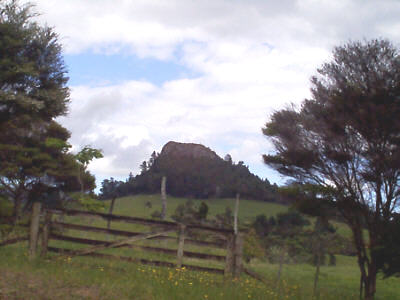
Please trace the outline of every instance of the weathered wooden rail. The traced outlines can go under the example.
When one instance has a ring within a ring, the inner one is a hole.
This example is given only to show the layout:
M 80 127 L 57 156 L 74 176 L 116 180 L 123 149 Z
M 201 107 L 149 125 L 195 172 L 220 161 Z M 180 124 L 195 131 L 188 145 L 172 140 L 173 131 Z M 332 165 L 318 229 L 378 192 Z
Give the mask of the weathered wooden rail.
M 91 232 L 104 233 L 119 236 L 124 236 L 128 237 L 138 235 L 140 234 L 140 232 L 136 232 L 119 230 L 103 228 L 84 225 L 72 224 L 61 222 L 56 221 L 52 221 L 51 224 L 53 226 L 63 228 L 65 229 L 80 230 Z M 200 246 L 207 246 L 211 247 L 225 249 L 225 242 L 214 242 L 191 239 L 186 238 L 184 243 Z M 148 238 L 151 240 L 176 240 L 176 238 L 168 236 L 156 236 L 158 237 Z
M 41 209 L 40 203 L 35 203 L 33 207 L 30 227 L 29 248 L 30 258 L 35 257 L 38 244 L 38 236 L 41 231 L 41 255 L 46 255 L 48 251 L 70 256 L 84 255 L 109 259 L 116 259 L 131 262 L 161 266 L 174 267 L 224 274 L 230 276 L 239 277 L 242 270 L 242 236 L 229 229 L 222 229 L 199 225 L 186 225 L 174 222 L 149 219 L 77 210 L 69 210 Z M 54 215 L 93 217 L 104 219 L 108 225 L 111 222 L 121 222 L 139 224 L 150 227 L 150 232 L 136 232 L 62 222 L 53 219 Z M 176 262 L 151 260 L 140 258 L 100 253 L 101 250 L 122 247 L 141 249 L 147 252 L 153 252 L 176 256 Z M 122 239 L 114 241 L 109 241 L 85 238 L 67 235 L 65 229 L 88 232 L 103 233 L 109 235 L 122 237 Z M 178 244 L 176 249 L 134 244 L 144 240 L 165 240 L 174 241 Z M 213 268 L 184 263 L 184 258 L 224 262 L 224 268 Z M 185 244 L 203 247 L 225 249 L 225 255 L 219 255 L 185 250 Z M 88 248 L 72 249 L 49 246 L 49 240 L 55 240 L 88 245 Z M 192 231 L 199 232 L 208 232 L 207 236 L 216 236 L 219 240 L 213 241 L 190 237 Z M 176 233 L 177 237 L 170 236 L 170 233 Z M 42 216 L 41 221 L 39 217 L 40 211 Z M 41 230 L 38 229 L 42 223 Z
M 19 237 L 13 238 L 0 242 L 0 246 L 4 246 L 14 244 L 19 242 L 28 240 L 30 238 L 27 236 L 22 236 L 24 237 Z

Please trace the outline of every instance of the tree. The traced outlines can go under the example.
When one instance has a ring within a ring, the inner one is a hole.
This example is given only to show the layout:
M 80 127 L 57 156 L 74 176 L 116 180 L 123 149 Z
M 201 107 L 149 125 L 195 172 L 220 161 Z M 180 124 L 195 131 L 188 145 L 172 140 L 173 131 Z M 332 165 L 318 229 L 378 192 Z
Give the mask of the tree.
M 269 251 L 269 259 L 273 261 L 278 261 L 279 265 L 277 279 L 278 294 L 280 295 L 281 291 L 281 276 L 284 263 L 288 262 L 290 258 L 298 254 L 301 246 L 297 239 L 302 235 L 303 227 L 309 225 L 309 221 L 300 214 L 292 209 L 286 212 L 277 214 L 276 223 L 270 219 L 272 224 L 275 224 L 268 234 L 267 243 L 269 246 L 268 253 Z
M 81 173 L 85 171 L 86 171 L 88 164 L 94 159 L 102 158 L 103 157 L 102 150 L 97 149 L 93 148 L 88 145 L 86 145 L 83 149 L 76 154 L 75 157 L 79 164 L 78 175 L 78 180 L 80 184 L 81 188 L 81 195 L 83 195 L 84 191 L 84 184 L 81 178 Z
M 232 165 L 233 163 L 233 162 L 232 158 L 230 154 L 226 154 L 224 158 L 224 162 L 225 161 Z
M 335 238 L 334 233 L 335 235 L 336 230 L 328 221 L 325 217 L 319 216 L 314 225 L 314 230 L 311 232 L 309 241 L 311 246 L 311 252 L 313 255 L 312 263 L 314 264 L 316 268 L 315 272 L 313 290 L 313 300 L 317 294 L 317 289 L 319 278 L 321 265 L 325 262 L 325 257 L 328 252 L 328 247 L 332 246 L 330 242 Z M 334 254 L 331 254 L 330 259 L 334 258 Z
M 75 187 L 77 164 L 73 155 L 68 152 L 70 146 L 67 141 L 70 136 L 69 132 L 55 121 L 55 118 L 65 114 L 69 100 L 69 90 L 66 86 L 68 79 L 57 36 L 53 29 L 46 26 L 42 26 L 33 20 L 35 15 L 32 11 L 32 6 L 28 4 L 20 5 L 16 0 L 0 2 L 0 160 L 0 194 L 13 201 L 14 205 L 14 214 L 17 220 L 20 214 L 23 203 L 28 204 L 32 200 L 37 200 L 49 195 L 51 190 L 55 188 L 66 191 Z M 91 182 L 91 175 L 87 173 L 84 179 Z
M 374 40 L 362 42 L 353 42 L 337 47 L 333 51 L 333 60 L 323 65 L 312 79 L 311 98 L 303 101 L 300 110 L 291 107 L 275 112 L 262 132 L 271 139 L 275 147 L 275 153 L 263 156 L 265 163 L 285 175 L 293 178 L 301 183 L 319 186 L 325 189 L 325 199 L 332 202 L 351 229 L 356 249 L 365 299 L 373 299 L 376 289 L 376 277 L 378 270 L 378 258 L 374 250 L 384 246 L 381 237 L 386 235 L 390 227 L 388 226 L 399 203 L 400 148 L 400 58 L 398 50 L 387 40 Z M 363 234 L 364 228 L 368 233 L 367 240 Z
M 152 167 L 157 159 L 158 155 L 155 151 L 153 151 L 149 160 L 147 164 L 147 168 L 148 168 Z
M 188 200 L 185 204 L 181 204 L 176 207 L 174 214 L 170 217 L 174 220 L 185 224 L 200 224 L 205 222 L 207 218 L 208 210 L 208 205 L 202 201 L 201 204 L 197 207 L 192 200 Z
M 110 179 L 104 179 L 101 184 L 100 193 L 100 198 L 101 200 L 112 199 L 118 197 L 122 196 L 121 195 L 120 187 L 124 184 L 124 182 L 115 180 L 112 176 Z
M 139 167 L 142 175 L 144 173 L 148 170 L 147 162 L 145 161 L 144 160 L 140 166 Z
M 157 154 L 154 150 L 148 161 L 143 161 L 140 166 L 141 173 L 130 177 L 117 189 L 121 192 L 120 196 L 131 194 L 146 193 L 158 193 L 163 175 L 168 178 L 168 194 L 172 196 L 203 199 L 206 198 L 217 197 L 230 198 L 239 193 L 242 198 L 253 199 L 257 199 L 265 201 L 274 201 L 277 197 L 277 187 L 270 185 L 267 179 L 265 181 L 250 173 L 247 166 L 242 162 L 240 166 L 217 157 L 211 150 L 207 150 L 211 157 L 194 157 L 191 155 L 182 155 L 173 152 Z M 192 152 L 189 146 L 187 154 Z M 203 145 L 197 145 L 206 148 Z

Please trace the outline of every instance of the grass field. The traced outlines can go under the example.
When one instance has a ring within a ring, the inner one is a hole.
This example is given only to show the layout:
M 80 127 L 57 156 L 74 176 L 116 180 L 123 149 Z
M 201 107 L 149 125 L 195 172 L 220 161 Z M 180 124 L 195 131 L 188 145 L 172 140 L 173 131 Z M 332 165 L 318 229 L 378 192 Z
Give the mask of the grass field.
M 137 196 L 125 197 L 117 199 L 114 208 L 114 213 L 117 214 L 132 216 L 149 217 L 154 210 L 161 211 L 161 201 L 159 195 L 141 195 Z M 238 216 L 241 221 L 245 222 L 253 219 L 260 214 L 264 214 L 267 216 L 273 216 L 280 212 L 285 212 L 288 208 L 282 205 L 251 200 L 242 200 L 240 203 L 240 208 Z M 210 199 L 206 200 L 192 200 L 195 204 L 199 204 L 203 201 L 209 206 L 209 215 L 212 216 L 224 212 L 226 207 L 230 207 L 233 211 L 235 200 L 233 199 Z M 185 199 L 172 197 L 168 197 L 167 216 L 171 216 L 174 212 L 177 206 L 188 200 Z M 146 202 L 150 202 L 152 204 L 151 208 L 146 207 Z M 109 200 L 105 202 L 109 205 Z
M 15 245 L 0 247 L 0 299 L 166 299 L 288 299 L 292 300 L 311 299 L 314 271 L 313 266 L 302 264 L 284 266 L 280 288 L 276 282 L 278 266 L 264 261 L 252 261 L 250 267 L 265 276 L 267 285 L 246 276 L 237 281 L 225 279 L 220 275 L 171 268 L 145 266 L 116 260 L 109 260 L 86 257 L 61 257 L 52 255 L 29 262 L 27 258 L 27 244 L 23 242 Z M 359 271 L 354 257 L 338 256 L 336 267 L 322 267 L 319 288 L 320 299 L 328 300 L 347 299 L 354 299 L 358 298 Z M 159 196 L 153 195 L 119 198 L 116 203 L 114 213 L 131 216 L 148 217 L 155 209 L 160 210 L 161 206 Z M 241 222 L 249 222 L 257 215 L 263 213 L 269 216 L 285 211 L 287 207 L 273 204 L 244 200 L 240 204 L 240 211 L 239 215 Z M 376 299 L 400 299 L 400 278 L 391 278 L 386 280 L 379 279 Z M 234 199 L 214 199 L 206 202 L 209 206 L 211 215 L 223 212 L 228 205 L 233 207 Z M 174 261 L 174 257 L 161 257 L 157 254 L 130 249 L 115 249 L 119 255 L 129 255 L 157 259 L 164 259 Z M 85 236 L 90 238 L 113 239 L 104 235 L 69 231 L 67 235 Z M 175 207 L 186 200 L 168 197 L 168 214 L 173 213 Z M 111 227 L 117 229 L 140 230 L 139 225 L 119 223 L 114 222 Z M 82 246 L 52 240 L 53 245 L 63 246 L 73 248 Z M 104 226 L 106 222 L 93 219 L 85 220 L 93 226 Z M 82 223 L 77 217 L 71 217 L 69 221 Z M 152 204 L 152 209 L 147 208 L 145 204 L 149 200 Z M 173 245 L 164 244 L 164 246 L 173 248 Z M 208 267 L 213 263 L 206 262 Z M 192 250 L 198 250 L 195 246 Z

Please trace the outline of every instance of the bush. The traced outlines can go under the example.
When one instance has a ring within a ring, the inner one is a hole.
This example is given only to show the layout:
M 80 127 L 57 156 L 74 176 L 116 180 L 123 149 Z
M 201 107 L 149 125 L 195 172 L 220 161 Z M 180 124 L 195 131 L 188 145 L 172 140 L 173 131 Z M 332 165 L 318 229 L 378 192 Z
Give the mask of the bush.
M 94 198 L 89 195 L 85 195 L 79 197 L 78 200 L 79 205 L 86 210 L 96 212 L 101 211 L 105 209 L 105 203 Z
M 225 212 L 221 214 L 218 214 L 216 215 L 214 220 L 212 220 L 212 225 L 217 227 L 218 228 L 230 228 L 230 230 L 233 226 L 233 224 L 234 218 L 232 214 L 232 210 L 230 207 L 226 207 Z
M 194 205 L 193 201 L 189 200 L 184 204 L 180 204 L 176 209 L 173 215 L 171 216 L 173 220 L 183 223 L 187 224 L 194 223 L 201 223 L 205 221 L 207 217 L 208 211 L 208 206 L 206 203 L 202 202 L 198 208 Z
M 277 215 L 277 224 L 280 226 L 297 226 L 301 227 L 305 226 L 310 225 L 310 222 L 302 215 L 296 211 L 289 211 L 285 213 L 281 213 Z
M 254 258 L 262 259 L 265 258 L 265 250 L 261 244 L 254 229 L 250 229 L 246 234 L 244 238 L 243 251 L 243 256 L 244 260 L 248 263 Z
M 162 217 L 162 215 L 160 211 L 157 210 L 155 211 L 151 214 L 151 217 L 154 219 L 161 219 Z

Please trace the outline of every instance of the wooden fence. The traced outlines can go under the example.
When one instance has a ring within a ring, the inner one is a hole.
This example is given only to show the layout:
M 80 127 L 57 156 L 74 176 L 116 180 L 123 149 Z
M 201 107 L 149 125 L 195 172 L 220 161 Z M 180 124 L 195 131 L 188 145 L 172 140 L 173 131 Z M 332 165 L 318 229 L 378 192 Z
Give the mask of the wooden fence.
M 84 255 L 111 259 L 115 258 L 120 260 L 137 263 L 180 268 L 184 267 L 188 269 L 218 273 L 228 276 L 239 277 L 243 270 L 242 259 L 243 238 L 240 233 L 235 235 L 233 230 L 217 228 L 199 225 L 189 225 L 173 222 L 101 213 L 77 210 L 62 209 L 64 210 L 45 209 L 41 210 L 41 203 L 34 203 L 32 210 L 29 241 L 29 257 L 33 259 L 37 254 L 39 236 L 41 232 L 41 255 L 46 255 L 48 251 L 70 256 L 77 256 Z M 55 215 L 98 218 L 111 222 L 123 222 L 143 225 L 151 230 L 146 232 L 136 232 L 69 223 L 56 220 Z M 176 262 L 151 260 L 126 256 L 118 256 L 109 254 L 99 253 L 101 250 L 121 247 L 141 249 L 147 252 L 152 252 L 176 255 Z M 103 233 L 124 238 L 114 241 L 108 241 L 69 236 L 64 233 L 66 229 L 88 232 Z M 192 258 L 224 262 L 224 268 L 214 268 L 182 263 L 185 258 Z M 134 244 L 144 240 L 163 240 L 176 241 L 177 249 L 172 249 Z M 54 240 L 84 244 L 90 247 L 76 250 L 58 247 L 49 247 L 49 240 Z M 185 245 L 194 245 L 202 247 L 225 249 L 225 255 L 219 255 L 185 250 Z M 217 241 L 191 236 L 192 231 L 209 233 L 208 236 L 219 236 Z M 170 235 L 176 232 L 176 237 Z

